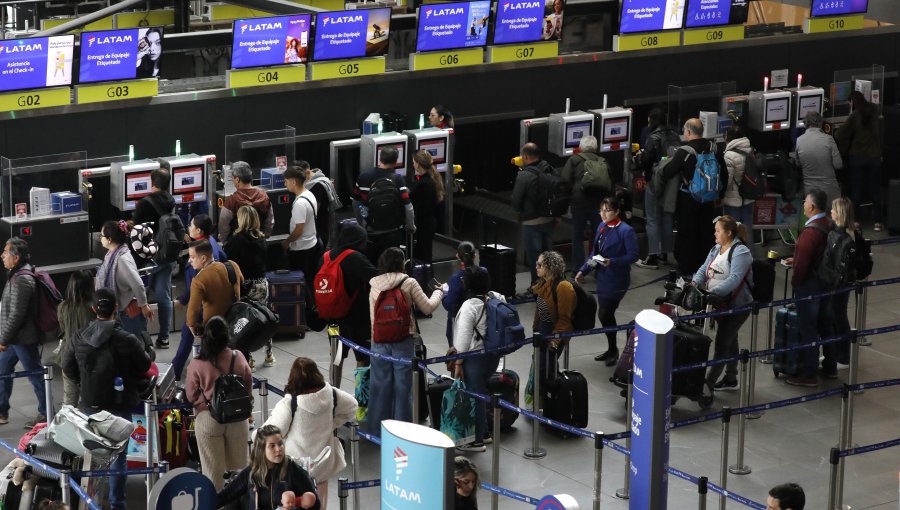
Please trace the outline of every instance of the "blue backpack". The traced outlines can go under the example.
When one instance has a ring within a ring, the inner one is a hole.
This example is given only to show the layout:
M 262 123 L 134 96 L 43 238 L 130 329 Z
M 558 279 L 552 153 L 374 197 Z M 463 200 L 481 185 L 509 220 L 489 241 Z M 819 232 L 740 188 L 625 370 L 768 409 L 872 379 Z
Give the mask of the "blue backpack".
M 486 333 L 483 339 L 485 349 L 503 348 L 525 339 L 524 329 L 520 321 L 515 305 L 503 301 L 494 297 L 488 297 L 485 301 L 484 312 L 486 316 Z
M 716 156 L 715 144 L 711 142 L 710 149 L 708 152 L 698 154 L 689 146 L 680 147 L 685 150 L 690 154 L 696 156 L 696 164 L 693 176 L 690 182 L 687 183 L 687 190 L 695 201 L 702 203 L 713 202 L 720 198 L 720 191 L 722 190 L 721 173 L 719 162 Z

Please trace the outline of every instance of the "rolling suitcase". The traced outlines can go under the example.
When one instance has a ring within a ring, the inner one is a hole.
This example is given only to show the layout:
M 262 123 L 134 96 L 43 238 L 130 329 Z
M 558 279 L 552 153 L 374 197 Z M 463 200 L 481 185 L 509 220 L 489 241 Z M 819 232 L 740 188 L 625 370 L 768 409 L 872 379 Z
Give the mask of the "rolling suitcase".
M 431 283 L 434 276 L 432 264 L 421 260 L 414 259 L 412 255 L 413 249 L 413 236 L 409 235 L 407 247 L 408 259 L 406 270 L 408 276 L 416 280 L 420 287 L 427 296 L 430 296 L 433 290 Z M 431 314 L 423 314 L 416 309 L 416 313 L 422 318 L 432 318 Z
M 303 339 L 306 331 L 306 309 L 307 291 L 305 278 L 302 271 L 279 270 L 265 273 L 268 290 L 267 303 L 270 309 L 279 315 L 279 326 L 275 334 L 285 334 L 296 335 Z
M 0 473 L 0 501 L 3 509 L 14 510 L 18 510 L 23 496 L 21 488 L 13 483 L 14 469 L 8 464 Z M 27 508 L 31 507 L 29 500 L 27 505 L 22 505 Z
M 794 305 L 790 304 L 777 310 L 776 317 L 774 344 L 775 348 L 789 347 L 798 345 L 801 341 L 797 311 Z M 795 350 L 773 354 L 773 372 L 776 377 L 783 374 L 789 378 L 800 374 L 800 351 Z M 787 299 L 787 289 L 790 278 L 790 266 L 785 275 L 785 285 L 784 298 Z
M 498 244 L 498 230 L 495 222 L 495 234 L 493 244 L 482 244 L 479 248 L 479 264 L 486 269 L 491 276 L 491 289 L 503 295 L 509 299 L 515 295 L 516 283 L 516 249 Z
M 427 387 L 427 392 L 429 419 L 432 428 L 440 430 L 441 423 L 442 405 L 444 392 L 451 387 L 453 380 L 449 378 L 441 377 L 434 379 Z
M 543 404 L 544 410 L 544 417 L 579 428 L 585 428 L 588 423 L 588 393 L 587 382 L 584 376 L 577 371 L 565 370 L 558 373 L 555 383 L 548 388 L 543 390 L 544 398 Z M 574 435 L 554 427 L 548 428 L 563 438 L 574 437 Z
M 424 370 L 416 370 L 413 374 L 418 374 L 419 400 L 419 416 L 416 418 L 418 423 L 426 420 L 429 416 L 428 385 Z M 415 337 L 414 354 L 419 360 L 423 360 L 427 358 L 427 350 L 420 336 Z M 409 391 L 412 392 L 412 386 Z M 418 324 L 416 326 L 418 331 Z
M 487 385 L 488 393 L 492 395 L 496 393 L 500 395 L 500 398 L 518 407 L 519 405 L 519 391 L 520 379 L 517 373 L 508 369 L 503 369 L 492 374 L 489 378 Z M 501 430 L 505 432 L 510 430 L 520 414 L 505 408 L 501 408 L 500 424 Z M 489 427 L 492 427 L 493 419 L 493 409 L 488 409 Z
M 704 362 L 709 359 L 709 352 L 712 341 L 700 328 L 682 323 L 678 323 L 673 333 L 673 357 L 672 366 L 676 367 L 684 365 Z M 672 388 L 673 402 L 679 397 L 685 397 L 697 402 L 703 410 L 710 407 L 713 401 L 712 390 L 706 382 L 706 370 L 702 368 L 672 373 Z

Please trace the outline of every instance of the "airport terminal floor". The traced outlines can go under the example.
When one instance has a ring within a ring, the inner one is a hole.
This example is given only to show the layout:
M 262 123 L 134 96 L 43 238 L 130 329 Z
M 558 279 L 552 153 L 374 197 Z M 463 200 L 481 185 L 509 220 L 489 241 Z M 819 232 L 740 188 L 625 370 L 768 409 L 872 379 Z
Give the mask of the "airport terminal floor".
M 745 463 L 753 472 L 743 476 L 728 475 L 727 489 L 756 502 L 765 503 L 769 487 L 792 480 L 806 488 L 807 509 L 824 509 L 829 493 L 829 450 L 837 444 L 842 397 L 836 396 L 767 411 L 759 419 L 747 421 Z M 547 453 L 545 459 L 528 460 L 522 452 L 531 445 L 532 424 L 521 415 L 510 432 L 500 437 L 500 486 L 535 498 L 558 493 L 571 494 L 584 509 L 592 506 L 594 453 L 592 441 L 582 438 L 561 439 L 542 430 L 540 440 Z M 589 387 L 589 430 L 613 434 L 625 430 L 625 403 L 617 387 L 608 381 L 613 371 L 592 358 L 605 349 L 605 338 L 594 336 L 573 338 L 570 368 L 586 375 Z M 898 504 L 898 475 L 900 451 L 895 447 L 846 458 L 844 502 L 856 509 L 896 509 Z M 713 420 L 673 430 L 671 437 L 670 465 L 674 468 L 719 485 L 721 421 Z M 900 387 L 871 389 L 855 396 L 852 442 L 862 446 L 897 438 L 900 427 Z M 254 377 L 265 377 L 279 389 L 286 381 L 291 361 L 298 355 L 313 358 L 325 373 L 328 367 L 328 342 L 324 333 L 311 333 L 301 340 L 286 340 L 275 342 L 276 366 L 269 368 L 259 366 Z M 859 348 L 859 382 L 900 378 L 900 333 L 870 336 L 871 345 Z M 770 365 L 759 364 L 757 373 L 755 403 L 771 402 L 840 387 L 848 379 L 848 370 L 840 370 L 838 380 L 821 379 L 818 389 L 792 387 L 773 377 Z M 866 328 L 900 324 L 900 289 L 897 285 L 875 286 L 869 289 Z M 0 439 L 15 444 L 24 431 L 23 424 L 34 412 L 34 394 L 26 381 L 20 379 L 15 385 L 9 424 L 0 426 Z M 602 509 L 628 509 L 628 502 L 614 497 L 625 477 L 624 456 L 607 447 L 603 450 Z M 620 324 L 632 319 L 640 310 L 653 307 L 653 299 L 663 292 L 659 282 L 628 292 L 617 313 Z M 671 408 L 673 422 L 719 410 L 723 406 L 740 407 L 739 392 L 718 392 L 711 410 L 702 411 L 696 403 L 682 398 Z M 432 318 L 419 321 L 430 358 L 446 352 L 444 309 L 439 308 Z M 895 244 L 873 246 L 875 266 L 871 280 L 900 276 L 900 251 Z M 668 483 L 668 508 L 698 508 L 697 486 L 670 475 Z M 379 478 L 378 447 L 361 439 L 360 481 Z M 128 483 L 128 509 L 145 509 L 146 494 L 143 476 L 132 476 Z M 506 357 L 507 366 L 521 375 L 523 393 L 529 370 L 531 349 L 526 347 Z M 479 466 L 482 481 L 491 481 L 491 445 L 486 452 L 466 454 Z M 662 276 L 664 266 L 657 271 L 632 267 L 632 287 Z M 361 509 L 378 509 L 377 488 L 360 489 Z M 528 335 L 534 304 L 519 305 L 519 312 Z M 513 510 L 533 505 L 500 496 L 499 508 Z M 735 464 L 737 419 L 732 420 L 729 464 Z M 351 355 L 340 387 L 353 391 Z M 330 508 L 339 508 L 336 483 L 328 483 Z M 750 324 L 748 320 L 740 334 L 741 348 L 749 348 Z M 62 379 L 57 375 L 52 382 L 56 405 L 62 396 Z M 765 347 L 766 311 L 760 313 L 760 349 Z M 490 492 L 479 490 L 479 508 L 490 508 Z M 776 299 L 783 288 L 784 268 L 777 267 Z M 158 351 L 158 361 L 168 361 L 175 352 L 171 349 Z M 437 279 L 444 280 L 451 268 L 443 264 L 437 271 Z M 47 343 L 42 354 L 45 362 L 52 358 L 52 344 Z M 767 248 L 786 253 L 789 248 L 773 241 Z M 527 272 L 518 273 L 519 291 L 526 286 Z M 709 506 L 718 505 L 718 496 L 709 492 Z M 745 507 L 730 500 L 725 508 L 737 509 Z M 4 465 L 12 457 L 4 451 L 0 458 Z M 269 408 L 280 398 L 270 393 Z M 444 366 L 435 364 L 434 371 L 446 373 Z M 619 347 L 625 343 L 624 334 L 619 334 Z M 888 236 L 875 232 L 874 240 Z M 855 308 L 851 298 L 851 323 Z M 340 476 L 350 476 L 349 466 Z M 257 411 L 257 424 L 263 420 Z M 585 287 L 593 288 L 590 278 Z

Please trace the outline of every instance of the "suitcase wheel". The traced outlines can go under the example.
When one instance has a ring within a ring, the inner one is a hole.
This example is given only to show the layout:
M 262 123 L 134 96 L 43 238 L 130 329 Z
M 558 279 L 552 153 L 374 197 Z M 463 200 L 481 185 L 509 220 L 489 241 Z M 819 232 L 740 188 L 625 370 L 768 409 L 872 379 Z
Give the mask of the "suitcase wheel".
M 779 377 L 780 373 L 777 369 L 773 367 L 773 369 L 774 377 L 777 378 Z
M 699 405 L 702 410 L 708 410 L 712 405 L 715 398 L 711 395 L 707 396 L 703 395 L 699 397 L 698 402 Z

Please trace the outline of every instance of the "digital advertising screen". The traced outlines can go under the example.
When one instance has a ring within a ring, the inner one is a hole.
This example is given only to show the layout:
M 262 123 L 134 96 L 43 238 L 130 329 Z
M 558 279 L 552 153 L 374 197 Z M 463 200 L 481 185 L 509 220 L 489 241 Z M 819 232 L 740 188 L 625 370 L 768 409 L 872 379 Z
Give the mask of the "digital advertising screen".
M 533 42 L 545 40 L 561 40 L 562 36 L 563 16 L 565 5 L 564 0 L 500 0 L 497 5 L 494 27 L 493 44 L 502 44 Z
M 132 201 L 137 200 L 151 193 L 151 176 L 150 172 L 129 173 L 125 175 L 126 201 Z
M 607 144 L 624 141 L 628 139 L 629 131 L 629 117 L 623 117 L 621 118 L 616 118 L 606 119 L 603 125 L 602 142 L 603 144 Z
M 90 32 L 82 32 L 79 62 L 79 83 L 159 77 L 163 39 L 163 27 L 145 27 L 138 28 Z
M 578 146 L 581 139 L 583 137 L 591 134 L 592 126 L 592 121 L 576 121 L 567 123 L 565 127 L 565 148 L 573 148 Z
M 233 29 L 232 68 L 237 69 L 241 68 L 258 67 L 308 62 L 309 36 L 312 17 L 308 14 L 286 16 L 234 20 Z
M 203 174 L 204 166 L 196 166 L 173 168 L 172 187 L 173 194 L 181 194 L 198 192 L 203 191 L 204 187 L 203 182 Z
M 18 90 L 70 85 L 72 81 L 72 71 L 74 40 L 74 34 L 48 37 L 8 40 L 0 40 L 0 91 Z
M 803 121 L 809 112 L 821 112 L 821 109 L 823 97 L 818 95 L 812 96 L 803 96 L 798 99 L 798 120 Z
M 686 0 L 623 0 L 620 27 L 620 33 L 624 34 L 631 33 L 678 29 L 682 28 Z
M 439 139 L 427 139 L 419 141 L 419 150 L 425 150 L 431 155 L 433 164 L 437 165 L 445 163 L 446 159 L 446 139 L 441 138 Z
M 419 7 L 416 46 L 416 52 L 454 49 L 486 46 L 489 34 L 490 8 L 491 0 L 477 0 L 479 1 L 426 5 Z
M 686 28 L 694 28 L 725 25 L 742 24 L 747 21 L 749 4 L 749 0 L 688 0 L 685 21 Z
M 811 17 L 827 16 L 851 14 L 863 14 L 867 12 L 868 0 L 812 0 L 811 9 Z
M 318 13 L 315 22 L 315 32 L 312 60 L 317 61 L 352 58 L 382 56 L 387 54 L 391 11 L 390 7 L 389 8 L 367 9 Z
M 790 98 L 779 98 L 777 99 L 770 99 L 766 101 L 766 108 L 765 123 L 771 123 L 784 122 L 788 120 L 789 116 L 789 108 Z

